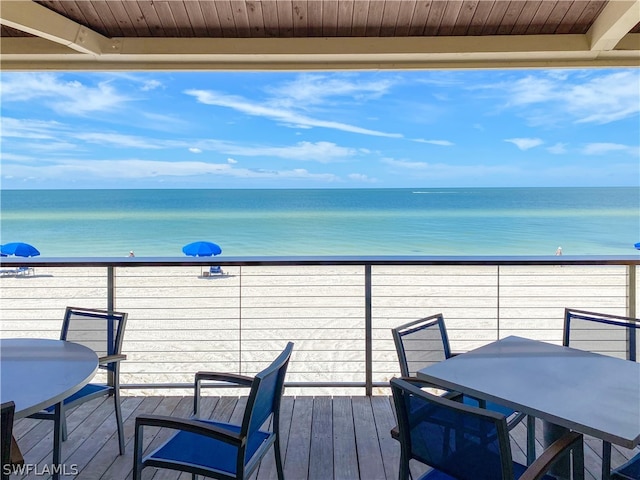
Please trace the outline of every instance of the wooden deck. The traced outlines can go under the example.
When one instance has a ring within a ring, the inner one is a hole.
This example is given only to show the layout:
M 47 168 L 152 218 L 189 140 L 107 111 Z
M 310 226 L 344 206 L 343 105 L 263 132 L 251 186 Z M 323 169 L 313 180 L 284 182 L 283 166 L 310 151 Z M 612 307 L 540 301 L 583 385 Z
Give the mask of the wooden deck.
M 312 479 L 317 480 L 339 479 L 348 480 L 395 480 L 398 476 L 399 446 L 390 436 L 389 432 L 395 422 L 390 396 L 320 397 L 302 396 L 298 397 L 284 396 L 282 408 L 282 435 L 285 475 L 288 480 Z M 188 416 L 192 408 L 192 397 L 162 396 L 125 396 L 122 405 L 125 421 L 126 455 L 119 457 L 113 407 L 111 400 L 95 400 L 70 411 L 67 416 L 69 437 L 63 445 L 63 462 L 70 478 L 93 480 L 104 479 L 123 480 L 132 478 L 134 422 L 136 415 L 147 413 L 176 416 Z M 27 464 L 38 464 L 40 469 L 51 460 L 52 422 L 26 419 L 16 421 L 14 432 Z M 245 398 L 208 396 L 203 399 L 202 414 L 225 421 L 241 419 Z M 588 480 L 600 480 L 601 442 L 587 438 L 585 453 Z M 521 423 L 512 433 L 512 447 L 514 459 L 524 463 L 525 427 Z M 253 479 L 276 479 L 273 455 L 267 455 Z M 158 480 L 192 478 L 169 471 L 157 471 L 147 467 L 142 478 Z M 172 432 L 166 430 L 145 430 L 146 448 L 152 448 Z M 612 464 L 617 466 L 633 453 L 614 447 Z M 10 478 L 46 478 L 33 472 L 29 475 Z

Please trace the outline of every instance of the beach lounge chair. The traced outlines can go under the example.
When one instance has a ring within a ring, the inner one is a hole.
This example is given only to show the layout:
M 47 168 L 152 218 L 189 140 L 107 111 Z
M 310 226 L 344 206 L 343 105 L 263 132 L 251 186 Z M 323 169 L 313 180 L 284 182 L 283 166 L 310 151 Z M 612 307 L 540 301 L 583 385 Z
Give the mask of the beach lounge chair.
M 220 266 L 211 266 L 209 270 L 209 274 L 212 275 L 220 275 L 225 274 Z
M 576 432 L 569 432 L 551 445 L 529 467 L 513 461 L 506 417 L 499 413 L 475 407 L 421 390 L 424 382 L 414 378 L 394 378 L 390 381 L 399 430 L 399 439 L 401 446 L 399 480 L 406 480 L 410 478 L 409 464 L 412 459 L 433 468 L 417 480 L 455 479 L 462 480 L 501 480 L 530 479 L 551 480 L 556 478 L 545 474 L 557 461 L 572 452 L 573 480 L 584 479 L 584 459 L 583 436 Z
M 25 266 L 21 266 L 16 269 L 15 274 L 24 276 L 29 275 L 35 275 L 35 269 L 32 267 Z
M 67 307 L 65 312 L 60 339 L 81 344 L 94 350 L 98 356 L 100 369 L 105 370 L 107 374 L 107 384 L 89 383 L 76 393 L 64 400 L 62 407 L 62 429 L 63 441 L 67 438 L 65 411 L 88 401 L 105 396 L 113 396 L 118 435 L 120 455 L 124 455 L 125 451 L 124 432 L 120 401 L 120 382 L 119 378 L 120 362 L 127 358 L 122 353 L 122 343 L 128 314 L 117 312 L 109 312 L 105 310 L 73 307 Z M 30 418 L 47 419 L 54 419 L 53 407 L 35 414 Z
M 195 375 L 194 414 L 190 419 L 150 415 L 141 415 L 136 418 L 133 480 L 141 480 L 143 468 L 149 466 L 174 470 L 217 479 L 248 479 L 259 465 L 265 454 L 274 446 L 276 471 L 278 480 L 284 479 L 279 432 L 279 411 L 285 376 L 293 345 L 290 341 L 280 355 L 265 369 L 252 378 L 243 375 L 207 372 L 199 372 Z M 241 424 L 236 424 L 198 418 L 201 386 L 202 381 L 221 381 L 251 388 Z M 177 431 L 174 435 L 150 453 L 143 457 L 144 440 L 143 433 L 146 427 L 164 427 Z M 270 429 L 265 428 L 267 424 L 271 425 Z

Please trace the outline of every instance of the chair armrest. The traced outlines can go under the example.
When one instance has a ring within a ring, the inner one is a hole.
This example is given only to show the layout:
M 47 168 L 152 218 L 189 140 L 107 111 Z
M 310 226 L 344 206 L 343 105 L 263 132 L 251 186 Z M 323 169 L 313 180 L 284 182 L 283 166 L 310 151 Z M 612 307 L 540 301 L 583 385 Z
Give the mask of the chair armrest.
M 245 444 L 246 438 L 234 432 L 196 420 L 154 415 L 138 415 L 135 424 L 136 431 L 143 426 L 150 426 L 178 430 L 215 438 L 225 442 L 239 447 Z
M 547 448 L 526 470 L 519 480 L 539 480 L 543 478 L 553 464 L 569 450 L 578 447 L 579 454 L 583 456 L 583 435 L 577 432 L 568 432 Z M 578 462 L 578 468 L 584 468 L 584 460 Z
M 213 372 L 208 372 L 200 371 L 195 374 L 194 389 L 194 398 L 193 415 L 197 416 L 199 412 L 201 385 L 202 380 L 221 381 L 235 384 L 240 386 L 249 387 L 253 384 L 253 377 L 236 374 Z
M 126 360 L 126 355 L 122 354 L 118 354 L 116 355 L 110 355 L 102 357 L 99 358 L 99 364 L 101 365 L 118 362 L 121 361 Z
M 462 401 L 463 397 L 463 394 L 459 392 L 451 391 L 444 387 L 415 377 L 399 377 L 403 380 L 414 385 L 419 388 L 430 388 L 441 391 L 445 391 L 440 396 L 447 399 L 457 401 Z
M 203 380 L 222 381 L 230 383 L 234 383 L 243 386 L 250 386 L 253 382 L 253 377 L 235 374 L 214 372 L 204 372 L 203 371 L 195 373 L 195 382 L 198 383 Z

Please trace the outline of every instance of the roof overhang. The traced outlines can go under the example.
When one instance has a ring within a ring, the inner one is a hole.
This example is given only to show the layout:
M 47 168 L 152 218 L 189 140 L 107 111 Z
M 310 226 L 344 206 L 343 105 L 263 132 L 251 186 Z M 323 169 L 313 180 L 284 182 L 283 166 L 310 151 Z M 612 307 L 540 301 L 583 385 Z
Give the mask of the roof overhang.
M 456 69 L 552 67 L 640 67 L 640 33 L 630 33 L 640 22 L 640 0 L 615 0 L 607 3 L 585 34 L 488 35 L 480 36 L 416 36 L 388 37 L 372 36 L 261 38 L 186 38 L 153 36 L 107 37 L 88 27 L 30 0 L 1 0 L 0 5 L 0 23 L 30 36 L 5 36 L 0 43 L 0 66 L 3 70 L 26 71 L 61 70 L 312 70 L 339 69 Z

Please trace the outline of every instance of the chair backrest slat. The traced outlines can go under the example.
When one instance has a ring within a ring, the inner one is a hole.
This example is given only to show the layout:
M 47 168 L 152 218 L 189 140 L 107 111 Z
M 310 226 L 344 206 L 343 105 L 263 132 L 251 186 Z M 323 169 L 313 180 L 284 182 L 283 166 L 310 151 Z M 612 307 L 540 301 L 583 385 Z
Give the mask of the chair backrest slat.
M 403 458 L 417 460 L 459 480 L 513 480 L 513 468 L 506 419 L 503 415 L 483 409 L 470 406 L 428 393 L 405 379 L 392 378 L 391 383 L 392 393 L 397 416 Z
M 67 307 L 65 313 L 61 335 L 61 339 L 85 345 L 95 351 L 99 357 L 120 354 L 122 350 L 123 335 L 127 319 L 127 313 L 111 312 L 104 310 L 73 307 Z
M 254 434 L 265 422 L 273 413 L 274 417 L 274 422 L 277 421 L 281 398 L 283 393 L 284 383 L 286 372 L 293 347 L 293 343 L 290 341 L 282 352 L 270 365 L 255 376 L 245 410 L 242 426 L 242 432 L 246 434 L 249 442 Z M 274 429 L 277 430 L 277 428 L 274 423 Z
M 640 325 L 640 319 L 629 317 L 578 310 L 567 308 L 565 312 L 563 345 L 583 350 L 638 362 L 639 357 Z
M 415 376 L 418 370 L 451 357 L 451 352 L 443 315 L 440 313 L 408 323 L 392 329 L 393 336 L 400 365 L 401 375 L 404 377 Z

